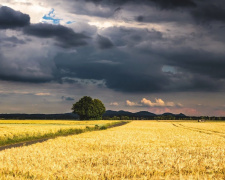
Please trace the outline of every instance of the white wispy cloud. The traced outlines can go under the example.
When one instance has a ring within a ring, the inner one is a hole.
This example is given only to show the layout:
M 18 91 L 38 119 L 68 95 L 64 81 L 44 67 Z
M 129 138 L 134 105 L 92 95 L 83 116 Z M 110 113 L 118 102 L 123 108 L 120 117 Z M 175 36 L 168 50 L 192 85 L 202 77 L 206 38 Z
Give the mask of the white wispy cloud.
M 34 94 L 37 96 L 50 96 L 51 94 L 50 93 L 46 93 L 41 92 L 39 93 Z
M 119 106 L 119 103 L 117 102 L 113 102 L 109 104 L 112 106 Z
M 165 106 L 171 107 L 175 106 L 175 103 L 173 102 L 166 102 L 159 98 L 160 99 L 155 98 L 155 102 L 152 101 L 145 98 L 144 97 L 141 101 L 141 102 L 144 106 L 155 107 L 167 107 Z

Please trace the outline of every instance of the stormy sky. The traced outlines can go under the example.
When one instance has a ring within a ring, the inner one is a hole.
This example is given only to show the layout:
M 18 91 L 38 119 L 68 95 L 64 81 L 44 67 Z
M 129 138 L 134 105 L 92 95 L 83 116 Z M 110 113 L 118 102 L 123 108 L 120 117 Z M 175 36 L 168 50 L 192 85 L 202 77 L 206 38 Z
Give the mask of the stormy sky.
M 225 8 L 223 0 L 141 0 L 57 0 L 51 1 L 43 0 L 1 0 L 0 5 L 0 113 L 60 113 L 71 112 L 72 104 L 85 95 L 102 100 L 108 110 L 149 111 L 158 114 L 166 112 L 179 113 L 190 115 L 225 116 Z

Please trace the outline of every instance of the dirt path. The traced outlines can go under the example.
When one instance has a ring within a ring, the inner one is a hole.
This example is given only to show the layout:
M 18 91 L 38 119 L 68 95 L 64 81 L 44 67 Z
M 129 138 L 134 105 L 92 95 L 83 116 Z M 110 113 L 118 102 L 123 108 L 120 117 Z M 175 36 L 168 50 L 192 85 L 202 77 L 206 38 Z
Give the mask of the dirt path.
M 107 129 L 116 127 L 124 125 L 128 123 L 128 122 L 123 121 L 123 122 L 109 126 Z
M 69 134 L 70 135 L 66 135 L 60 136 L 52 137 L 40 139 L 30 141 L 22 142 L 14 144 L 6 145 L 4 146 L 0 146 L 0 151 L 2 151 L 8 149 L 15 148 L 19 147 L 33 145 L 31 144 L 41 143 L 51 139 L 54 139 L 58 137 L 62 137 L 66 136 L 75 135 L 75 134 Z M 108 127 L 107 129 L 116 127 L 124 125 L 128 123 L 129 122 L 120 122 L 122 123 L 115 124 Z M 77 134 L 76 132 L 76 136 Z

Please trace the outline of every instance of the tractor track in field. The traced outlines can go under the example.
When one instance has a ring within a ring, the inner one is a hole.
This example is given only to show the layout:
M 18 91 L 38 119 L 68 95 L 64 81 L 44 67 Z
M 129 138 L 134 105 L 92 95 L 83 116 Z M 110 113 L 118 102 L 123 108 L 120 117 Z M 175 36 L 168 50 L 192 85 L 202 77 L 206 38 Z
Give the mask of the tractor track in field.
M 181 128 L 197 132 L 206 134 L 211 135 L 215 135 L 225 138 L 225 133 L 224 133 L 217 131 L 209 130 L 198 128 L 192 127 L 188 127 L 181 124 L 176 124 L 172 123 L 172 125 L 178 128 Z
M 76 135 L 83 133 L 84 133 L 86 132 L 83 132 L 79 133 L 64 135 L 53 137 L 51 137 L 39 139 L 28 141 L 26 141 L 18 143 L 12 144 L 1 146 L 0 147 L 0 151 L 2 151 L 8 149 L 20 147 L 27 146 L 38 143 L 41 143 L 51 139 L 54 139 L 58 137 L 63 137 L 67 136 Z M 126 124 L 130 122 L 128 122 L 122 121 L 124 122 L 120 122 L 120 123 L 108 126 L 107 129 L 108 129 L 121 126 Z M 90 132 L 92 131 L 87 131 Z

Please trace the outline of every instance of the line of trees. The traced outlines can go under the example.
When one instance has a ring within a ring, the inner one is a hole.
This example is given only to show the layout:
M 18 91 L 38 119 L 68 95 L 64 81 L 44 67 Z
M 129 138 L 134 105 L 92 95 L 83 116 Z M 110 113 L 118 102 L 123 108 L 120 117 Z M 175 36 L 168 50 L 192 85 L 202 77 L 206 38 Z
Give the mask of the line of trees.
M 219 117 L 199 116 L 201 117 L 195 116 L 188 116 L 182 117 L 176 116 L 172 116 L 156 115 L 158 116 L 144 117 L 140 117 L 142 116 L 137 117 L 129 116 L 115 116 L 109 117 L 111 116 L 103 116 L 103 119 L 106 120 L 197 120 L 202 119 L 211 121 L 216 120 L 225 120 L 225 117 Z

